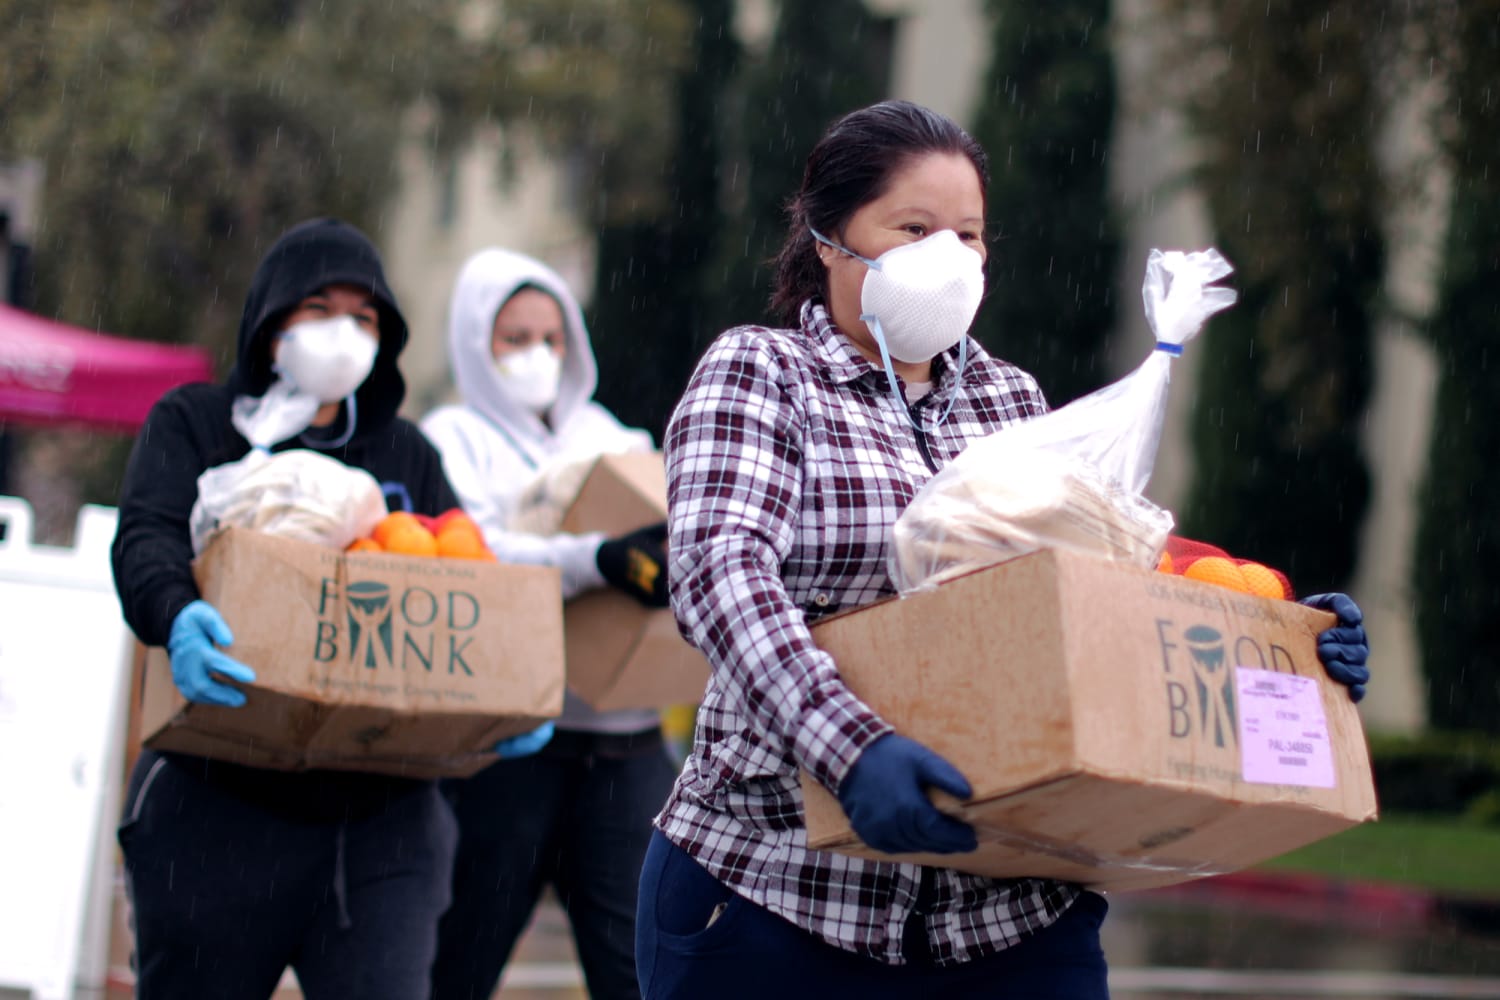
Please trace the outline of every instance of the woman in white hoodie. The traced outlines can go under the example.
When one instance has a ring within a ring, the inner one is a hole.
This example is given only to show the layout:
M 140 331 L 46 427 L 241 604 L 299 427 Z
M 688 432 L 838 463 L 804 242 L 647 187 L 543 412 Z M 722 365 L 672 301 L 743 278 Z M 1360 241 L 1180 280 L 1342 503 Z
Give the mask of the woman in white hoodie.
M 570 692 L 552 743 L 537 757 L 498 763 L 471 778 L 448 783 L 460 829 L 451 907 L 441 920 L 433 999 L 490 997 L 544 886 L 551 883 L 568 914 L 590 993 L 595 998 L 638 997 L 633 951 L 637 880 L 656 813 L 675 777 L 654 711 L 595 712 Z M 592 398 L 597 382 L 596 363 L 579 306 L 559 275 L 533 258 L 501 249 L 485 249 L 467 261 L 455 284 L 449 310 L 449 359 L 463 403 L 436 408 L 421 424 L 442 455 L 445 470 L 465 510 L 482 526 L 489 546 L 505 561 L 553 565 L 561 570 L 565 599 L 595 587 L 616 586 L 649 606 L 666 607 L 665 572 L 640 574 L 641 565 L 665 567 L 662 524 L 613 540 L 599 534 L 526 534 L 510 528 L 522 494 L 541 472 L 606 453 L 652 450 L 650 434 L 626 427 Z

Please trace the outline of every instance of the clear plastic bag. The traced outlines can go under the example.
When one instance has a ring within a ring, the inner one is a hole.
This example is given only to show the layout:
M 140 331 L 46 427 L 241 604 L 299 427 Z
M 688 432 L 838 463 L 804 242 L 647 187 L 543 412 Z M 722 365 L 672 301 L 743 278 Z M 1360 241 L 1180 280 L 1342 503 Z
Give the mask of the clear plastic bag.
M 625 450 L 608 448 L 586 453 L 571 451 L 543 465 L 517 497 L 506 523 L 507 530 L 548 537 L 559 532 L 563 521 L 577 498 L 585 482 L 600 458 L 615 454 L 626 454 Z
M 890 562 L 891 576 L 902 594 L 934 585 L 943 580 L 1042 548 L 1069 548 L 1144 567 L 1155 566 L 1173 524 L 1172 515 L 1144 497 L 1160 440 L 1172 360 L 1210 316 L 1234 303 L 1237 292 L 1209 284 L 1233 271 L 1216 249 L 1191 253 L 1150 251 L 1143 290 L 1144 311 L 1157 340 L 1156 348 L 1136 370 L 1120 380 L 1048 414 L 1006 428 L 974 442 L 924 486 L 895 524 Z
M 551 462 L 541 468 L 517 497 L 506 526 L 511 531 L 544 536 L 556 534 L 560 530 L 561 524 L 596 461 L 595 455 L 582 459 L 574 458 Z
M 205 470 L 197 480 L 198 496 L 190 515 L 190 534 L 195 555 L 200 554 L 220 529 L 237 526 L 341 549 L 369 533 L 388 511 L 381 485 L 368 473 L 306 448 L 271 454 L 269 448 L 308 427 L 321 404 L 315 397 L 299 391 L 286 379 L 277 379 L 262 396 L 238 396 L 232 403 L 231 422 L 253 447 L 242 459 Z
M 366 471 L 345 465 L 330 457 L 303 448 L 272 455 L 256 448 L 242 459 L 206 470 L 198 479 L 198 496 L 189 518 L 194 553 L 199 555 L 218 531 L 233 525 L 340 549 L 369 534 L 388 511 L 380 484 Z

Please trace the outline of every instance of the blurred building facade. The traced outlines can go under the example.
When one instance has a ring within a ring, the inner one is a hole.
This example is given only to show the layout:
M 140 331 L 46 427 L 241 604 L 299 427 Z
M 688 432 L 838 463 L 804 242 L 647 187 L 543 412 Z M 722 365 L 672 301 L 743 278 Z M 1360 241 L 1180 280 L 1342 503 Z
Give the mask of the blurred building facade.
M 412 343 L 402 360 L 410 386 L 407 409 L 416 416 L 451 394 L 445 342 L 447 295 L 461 262 L 481 247 L 500 244 L 530 253 L 556 267 L 585 300 L 593 284 L 594 246 L 567 169 L 544 157 L 521 128 L 483 131 L 466 151 L 451 159 L 436 160 L 416 138 L 401 153 L 403 192 L 386 223 L 383 251 L 412 330 Z M 1426 171 L 1425 187 L 1388 211 L 1392 241 L 1386 286 L 1404 320 L 1388 319 L 1378 334 L 1376 384 L 1365 432 L 1374 488 L 1353 593 L 1367 611 L 1377 677 L 1363 711 L 1372 727 L 1408 731 L 1424 724 L 1425 704 L 1413 625 L 1409 570 L 1436 373 L 1432 352 L 1409 325 L 1431 308 L 1445 191 L 1442 171 Z M 1119 112 L 1112 142 L 1113 188 L 1127 228 L 1118 281 L 1119 302 L 1136 303 L 1147 254 L 1152 247 L 1192 249 L 1213 244 L 1204 200 L 1184 179 L 1194 155 L 1178 113 L 1161 104 L 1150 79 L 1153 66 L 1153 0 L 1114 0 Z M 990 31 L 982 0 L 866 0 L 871 11 L 893 21 L 891 95 L 922 103 L 965 123 L 972 122 L 985 72 Z M 1194 403 L 1193 351 L 1178 363 L 1167 421 L 1151 490 L 1155 501 L 1174 509 L 1183 499 L 1193 470 L 1187 431 Z M 1395 176 L 1432 149 L 1415 113 L 1433 94 L 1402 95 L 1380 136 L 1385 167 Z M 1124 309 L 1110 351 L 1125 372 L 1143 357 L 1151 336 L 1140 310 Z M 767 42 L 775 18 L 772 0 L 740 0 L 737 30 L 750 49 Z

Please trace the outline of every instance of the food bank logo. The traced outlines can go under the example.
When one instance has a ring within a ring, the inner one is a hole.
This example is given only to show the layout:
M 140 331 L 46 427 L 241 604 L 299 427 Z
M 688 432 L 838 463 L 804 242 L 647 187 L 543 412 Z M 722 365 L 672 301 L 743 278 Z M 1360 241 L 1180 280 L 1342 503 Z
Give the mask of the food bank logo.
M 350 583 L 347 594 L 350 658 L 352 662 L 373 669 L 394 663 L 394 649 L 390 608 L 390 588 L 388 584 L 370 581 Z
M 321 582 L 313 659 L 324 664 L 342 659 L 369 670 L 418 670 L 474 677 L 474 672 L 467 659 L 480 617 L 479 603 L 472 594 L 461 590 L 435 590 L 417 585 L 396 590 L 381 581 L 352 581 L 341 596 L 337 579 L 325 578 Z
M 1169 681 L 1169 706 L 1173 714 L 1173 736 L 1178 735 L 1178 728 L 1194 728 L 1205 742 L 1211 738 L 1215 746 L 1222 747 L 1237 741 L 1234 681 L 1231 670 L 1227 668 L 1224 638 L 1219 631 L 1206 625 L 1194 625 L 1182 634 L 1187 646 L 1191 668 L 1191 682 Z
M 1234 746 L 1238 743 L 1236 668 L 1240 666 L 1297 674 L 1291 654 L 1285 647 L 1247 635 L 1229 636 L 1211 626 L 1199 623 L 1181 627 L 1174 619 L 1157 618 L 1156 625 L 1163 666 L 1170 735 L 1179 740 L 1192 738 L 1219 748 Z

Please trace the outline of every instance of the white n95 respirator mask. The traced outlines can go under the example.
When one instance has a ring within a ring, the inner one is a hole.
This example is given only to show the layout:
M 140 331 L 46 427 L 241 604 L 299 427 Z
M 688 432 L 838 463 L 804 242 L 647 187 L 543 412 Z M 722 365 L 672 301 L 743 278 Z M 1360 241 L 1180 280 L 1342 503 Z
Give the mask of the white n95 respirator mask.
M 918 241 L 893 248 L 874 259 L 867 258 L 811 230 L 814 238 L 868 265 L 862 286 L 860 319 L 867 324 L 875 338 L 894 359 L 906 363 L 926 362 L 964 340 L 982 299 L 984 290 L 983 260 L 978 252 L 964 244 L 953 230 L 944 229 Z
M 378 341 L 367 332 L 349 315 L 299 322 L 280 333 L 274 370 L 300 392 L 314 397 L 324 404 L 341 401 L 353 394 L 371 373 L 378 350 Z
M 554 350 L 544 343 L 538 343 L 524 349 L 500 356 L 494 363 L 497 378 L 504 392 L 511 398 L 534 413 L 543 413 L 553 405 L 559 394 L 562 370 L 561 362 Z
M 899 392 L 891 358 L 911 365 L 926 362 L 956 345 L 960 345 L 958 372 L 961 377 L 967 358 L 967 335 L 984 293 L 983 257 L 960 240 L 954 231 L 945 229 L 918 241 L 893 248 L 874 259 L 867 258 L 809 228 L 816 240 L 865 263 L 868 269 L 862 283 L 860 320 L 866 324 L 879 349 L 893 397 L 915 426 L 915 421 Z M 957 383 L 939 421 L 945 420 L 958 396 Z

